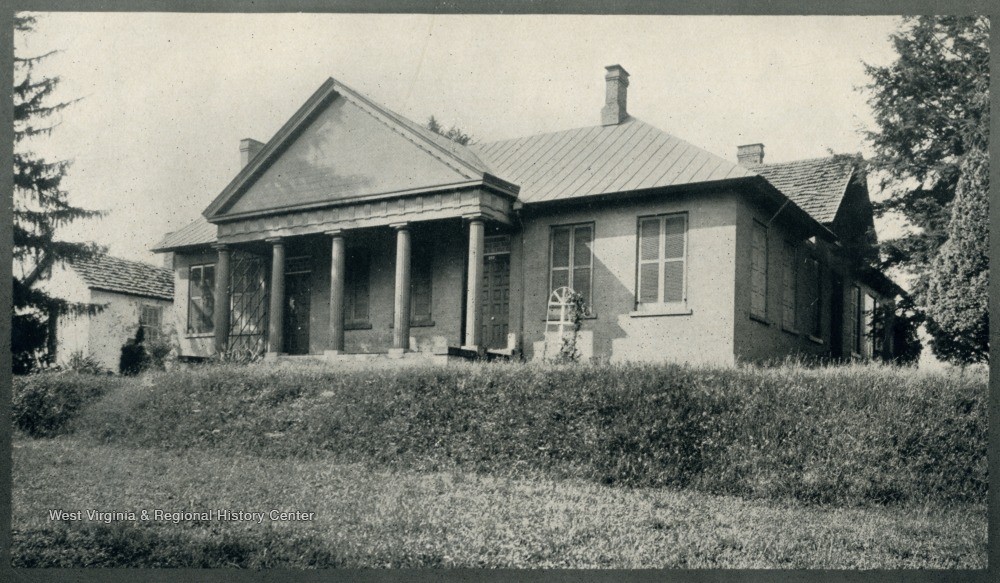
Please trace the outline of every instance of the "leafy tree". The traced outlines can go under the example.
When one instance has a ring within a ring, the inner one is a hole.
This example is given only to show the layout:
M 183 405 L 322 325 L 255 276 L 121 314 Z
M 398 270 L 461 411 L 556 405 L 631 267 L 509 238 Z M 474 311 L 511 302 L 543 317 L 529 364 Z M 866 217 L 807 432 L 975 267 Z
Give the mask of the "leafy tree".
M 97 245 L 64 241 L 56 238 L 56 230 L 76 220 L 100 216 L 100 212 L 81 209 L 70 204 L 67 193 L 60 185 L 70 162 L 48 160 L 32 152 L 30 148 L 33 140 L 50 135 L 56 124 L 51 121 L 53 115 L 71 105 L 72 101 L 51 103 L 51 96 L 59 81 L 59 77 L 39 77 L 34 74 L 34 66 L 53 53 L 27 57 L 14 55 L 13 115 L 14 127 L 13 250 L 14 272 L 13 283 L 12 346 L 13 368 L 15 373 L 27 372 L 35 365 L 36 357 L 54 338 L 52 334 L 56 316 L 62 313 L 96 313 L 100 306 L 83 303 L 73 303 L 52 296 L 34 286 L 55 262 L 85 258 L 102 251 Z M 19 14 L 14 17 L 15 32 L 22 35 L 34 30 L 36 19 L 29 15 Z
M 988 90 L 989 62 L 988 44 L 989 20 L 983 16 L 921 16 L 904 18 L 902 28 L 891 37 L 899 58 L 886 67 L 865 66 L 872 83 L 866 87 L 874 94 L 870 100 L 878 130 L 866 133 L 875 153 L 872 163 L 874 169 L 883 173 L 882 187 L 892 195 L 875 207 L 876 213 L 899 212 L 916 228 L 915 233 L 885 243 L 883 250 L 887 265 L 898 265 L 918 275 L 922 274 L 947 236 L 949 209 L 958 182 L 963 156 L 968 152 L 972 135 L 987 124 L 988 100 L 981 97 Z
M 449 129 L 445 130 L 438 120 L 432 115 L 428 120 L 426 124 L 426 128 L 437 134 L 463 145 L 468 145 L 475 142 L 471 135 L 465 133 L 453 124 Z
M 986 239 L 984 229 L 973 235 L 965 230 L 985 228 L 988 163 L 987 153 L 989 114 L 989 19 L 984 16 L 905 16 L 901 29 L 891 37 L 899 58 L 885 68 L 866 65 L 877 129 L 866 134 L 875 151 L 870 167 L 882 176 L 881 186 L 889 198 L 875 205 L 876 214 L 899 213 L 913 227 L 907 235 L 880 243 L 882 267 L 897 266 L 914 276 L 913 292 L 919 308 L 927 314 L 927 329 L 934 338 L 932 345 L 938 356 L 954 361 L 983 361 L 986 353 Z

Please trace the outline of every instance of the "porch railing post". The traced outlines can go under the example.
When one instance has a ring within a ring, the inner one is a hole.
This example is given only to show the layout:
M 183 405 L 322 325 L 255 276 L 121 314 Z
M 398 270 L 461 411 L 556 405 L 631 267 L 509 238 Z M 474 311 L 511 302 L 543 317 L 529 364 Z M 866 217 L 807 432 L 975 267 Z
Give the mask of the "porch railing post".
M 230 249 L 225 245 L 216 245 L 218 255 L 215 273 L 214 307 L 213 316 L 215 353 L 219 355 L 223 354 L 227 348 L 230 324 Z
M 393 353 L 400 354 L 409 348 L 410 314 L 411 282 L 411 248 L 410 231 L 406 223 L 392 225 L 396 230 L 396 256 L 393 337 Z
M 272 258 L 268 340 L 268 356 L 276 356 L 283 351 L 283 327 L 285 284 L 284 274 L 285 268 L 285 250 L 283 241 L 279 239 L 267 239 L 272 245 Z
M 473 216 L 469 223 L 469 240 L 467 278 L 466 319 L 464 348 L 478 351 L 481 343 L 482 330 L 481 315 L 482 310 L 483 264 L 484 255 L 485 223 L 481 217 Z
M 345 244 L 342 230 L 335 230 L 327 233 L 331 238 L 331 264 L 329 305 L 330 303 L 329 343 L 327 352 L 337 353 L 344 351 L 344 312 L 345 268 Z

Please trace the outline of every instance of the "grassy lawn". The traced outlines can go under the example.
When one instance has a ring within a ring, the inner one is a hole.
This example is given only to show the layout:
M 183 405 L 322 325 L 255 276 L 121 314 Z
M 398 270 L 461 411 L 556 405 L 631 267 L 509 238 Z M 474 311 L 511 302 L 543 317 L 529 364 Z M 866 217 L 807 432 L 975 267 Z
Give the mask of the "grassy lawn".
M 163 450 L 95 444 L 71 435 L 50 439 L 14 438 L 12 556 L 18 566 L 410 567 L 741 568 L 903 569 L 916 568 L 986 568 L 986 505 L 977 503 L 925 504 L 836 508 L 767 499 L 752 500 L 665 488 L 619 488 L 581 479 L 555 479 L 525 471 L 519 479 L 462 472 L 422 472 L 340 463 L 333 455 L 309 459 L 256 457 L 213 450 Z M 141 511 L 158 508 L 169 511 L 204 511 L 220 508 L 248 511 L 289 510 L 316 513 L 310 522 L 169 522 L 103 523 L 49 521 L 49 510 Z

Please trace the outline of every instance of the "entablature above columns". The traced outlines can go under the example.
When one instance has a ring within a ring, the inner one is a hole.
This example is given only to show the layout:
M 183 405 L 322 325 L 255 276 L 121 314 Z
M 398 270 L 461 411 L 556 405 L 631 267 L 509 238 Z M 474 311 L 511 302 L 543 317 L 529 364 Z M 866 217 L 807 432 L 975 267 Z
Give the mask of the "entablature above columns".
M 242 218 L 218 223 L 217 241 L 222 244 L 239 243 L 257 240 L 313 234 L 328 233 L 339 230 L 400 225 L 398 224 L 475 216 L 507 225 L 511 225 L 512 205 L 513 201 L 511 197 L 484 189 L 424 194 L 389 200 L 359 201 L 334 206 L 273 215 Z

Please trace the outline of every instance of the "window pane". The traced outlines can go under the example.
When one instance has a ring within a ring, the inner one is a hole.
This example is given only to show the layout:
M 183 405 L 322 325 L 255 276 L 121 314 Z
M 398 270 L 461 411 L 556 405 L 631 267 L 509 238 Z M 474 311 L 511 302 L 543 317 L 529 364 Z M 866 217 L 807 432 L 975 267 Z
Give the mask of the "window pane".
M 557 269 L 552 271 L 552 280 L 550 293 L 562 287 L 565 287 L 569 285 L 569 271 L 566 269 Z
M 659 263 L 645 263 L 640 266 L 639 299 L 639 303 L 656 303 L 660 301 L 658 294 L 658 287 Z
M 679 302 L 683 301 L 683 289 L 684 263 L 681 261 L 667 261 L 664 265 L 664 302 Z
M 684 256 L 685 220 L 684 216 L 665 217 L 664 224 L 665 250 L 665 259 L 682 259 Z
M 591 261 L 592 227 L 588 225 L 586 226 L 579 226 L 575 228 L 574 239 L 574 266 L 583 266 L 590 267 Z
M 369 263 L 368 256 L 364 249 L 350 249 L 345 262 L 345 294 L 346 320 L 354 322 L 367 322 L 369 314 Z
M 210 294 L 214 286 L 215 265 L 207 265 L 203 267 L 203 268 L 202 288 L 209 291 Z
M 659 232 L 660 218 L 642 219 L 640 225 L 640 260 L 655 260 L 659 258 Z
M 570 236 L 570 229 L 566 226 L 552 229 L 552 267 L 569 267 Z
M 199 265 L 195 267 L 191 267 L 189 271 L 189 286 L 192 292 L 198 291 L 200 293 L 201 280 L 202 274 L 202 269 Z
M 591 304 L 591 270 L 588 266 L 583 268 L 575 268 L 573 278 L 573 290 L 581 294 L 582 294 L 588 306 Z
M 433 255 L 429 245 L 416 247 L 411 259 L 412 272 L 411 279 L 411 319 L 420 320 L 429 320 L 431 316 L 432 261 Z

